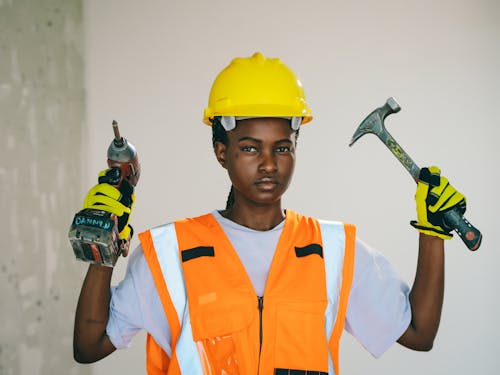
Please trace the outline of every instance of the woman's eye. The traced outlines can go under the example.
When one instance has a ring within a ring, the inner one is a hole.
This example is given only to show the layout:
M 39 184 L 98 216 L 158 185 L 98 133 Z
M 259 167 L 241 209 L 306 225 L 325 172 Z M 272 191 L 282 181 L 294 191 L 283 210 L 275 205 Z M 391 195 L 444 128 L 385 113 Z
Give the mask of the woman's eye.
M 281 146 L 276 149 L 276 152 L 281 153 L 285 153 L 290 152 L 290 147 L 286 146 Z
M 243 146 L 241 149 L 242 151 L 247 152 L 256 152 L 257 149 L 253 146 Z

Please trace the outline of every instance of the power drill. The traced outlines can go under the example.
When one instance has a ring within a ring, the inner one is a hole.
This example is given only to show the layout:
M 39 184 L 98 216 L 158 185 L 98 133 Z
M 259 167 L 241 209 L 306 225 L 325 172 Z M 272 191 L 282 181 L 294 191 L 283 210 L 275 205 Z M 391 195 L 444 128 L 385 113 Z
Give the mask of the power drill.
M 130 244 L 130 239 L 120 239 L 119 233 L 127 223 L 128 213 L 118 217 L 114 214 L 105 211 L 93 209 L 83 209 L 75 215 L 70 228 L 68 236 L 75 255 L 78 260 L 111 267 L 115 265 L 119 255 L 127 256 Z M 140 165 L 135 147 L 120 135 L 117 122 L 113 121 L 114 138 L 108 148 L 107 155 L 109 168 L 104 175 L 99 177 L 99 183 L 107 183 L 117 188 L 122 194 L 120 202 L 130 207 L 133 191 L 138 182 L 140 175 Z

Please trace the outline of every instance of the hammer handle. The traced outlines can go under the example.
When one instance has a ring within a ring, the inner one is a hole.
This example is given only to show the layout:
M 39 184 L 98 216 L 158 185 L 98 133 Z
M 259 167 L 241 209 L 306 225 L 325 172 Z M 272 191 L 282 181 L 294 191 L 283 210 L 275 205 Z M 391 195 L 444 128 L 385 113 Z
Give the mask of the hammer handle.
M 386 129 L 378 136 L 382 141 L 396 157 L 405 168 L 411 175 L 417 183 L 419 179 L 420 169 L 417 165 L 398 143 Z
M 474 251 L 478 249 L 481 243 L 482 235 L 480 231 L 471 224 L 469 222 L 466 218 L 462 216 L 457 207 L 444 213 L 444 218 L 446 225 L 454 230 L 458 234 L 469 250 Z M 396 157 L 412 176 L 417 183 L 419 179 L 420 169 L 417 165 L 390 134 L 386 129 L 378 136 L 382 141 Z
M 462 216 L 457 207 L 451 210 L 444 213 L 444 218 L 446 225 L 453 229 L 460 237 L 465 244 L 469 250 L 474 251 L 478 249 L 481 243 L 482 235 L 480 231 L 471 224 L 469 222 L 466 218 Z

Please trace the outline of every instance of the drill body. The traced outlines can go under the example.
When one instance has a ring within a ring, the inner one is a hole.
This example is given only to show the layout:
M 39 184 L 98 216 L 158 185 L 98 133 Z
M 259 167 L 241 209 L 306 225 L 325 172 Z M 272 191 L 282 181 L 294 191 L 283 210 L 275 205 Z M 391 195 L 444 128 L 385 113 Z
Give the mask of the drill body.
M 85 208 L 75 215 L 70 228 L 68 236 L 76 258 L 83 261 L 113 267 L 120 255 L 127 256 L 130 244 L 130 238 L 123 239 L 119 237 L 120 232 L 127 223 L 129 217 L 118 217 L 112 213 L 102 210 Z M 120 135 L 117 122 L 113 120 L 113 128 L 115 137 L 107 149 L 107 162 L 109 169 L 99 177 L 99 183 L 107 183 L 117 188 L 122 194 L 120 202 L 127 206 L 131 205 L 133 191 L 138 182 L 140 175 L 140 165 L 135 147 Z

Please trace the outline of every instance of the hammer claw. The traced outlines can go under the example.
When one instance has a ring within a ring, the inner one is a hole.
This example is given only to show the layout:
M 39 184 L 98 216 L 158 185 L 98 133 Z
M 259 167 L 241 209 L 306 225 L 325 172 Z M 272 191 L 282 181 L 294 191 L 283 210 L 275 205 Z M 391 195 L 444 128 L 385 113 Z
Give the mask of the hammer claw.
M 384 124 L 384 120 L 388 115 L 399 112 L 401 108 L 397 102 L 393 97 L 389 97 L 383 106 L 376 109 L 369 114 L 362 122 L 355 132 L 350 142 L 349 146 L 351 146 L 363 135 L 368 133 L 372 133 L 376 135 L 380 138 L 386 131 Z

